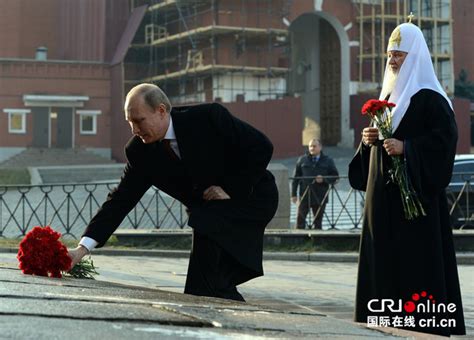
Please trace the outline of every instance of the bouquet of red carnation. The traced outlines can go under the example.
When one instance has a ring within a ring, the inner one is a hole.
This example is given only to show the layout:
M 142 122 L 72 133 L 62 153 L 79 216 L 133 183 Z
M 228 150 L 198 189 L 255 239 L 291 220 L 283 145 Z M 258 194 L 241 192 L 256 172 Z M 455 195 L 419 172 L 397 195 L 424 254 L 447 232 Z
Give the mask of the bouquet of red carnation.
M 405 218 L 409 220 L 413 219 L 422 215 L 427 216 L 420 201 L 409 179 L 405 159 L 397 155 L 392 157 L 392 166 L 389 170 L 389 172 L 392 182 L 398 185 L 400 190 L 401 198 L 404 210 Z M 383 100 L 370 99 L 362 106 L 362 115 L 366 115 L 370 116 L 372 123 L 375 122 L 377 127 L 384 138 L 392 138 L 392 114 L 391 110 L 396 104 Z
M 48 226 L 44 227 L 36 226 L 29 232 L 26 235 L 19 245 L 19 251 L 17 257 L 20 263 L 19 267 L 24 274 L 61 278 L 63 272 L 72 271 L 71 276 L 81 278 L 83 277 L 92 278 L 92 274 L 97 274 L 92 261 L 84 260 L 77 264 L 71 270 L 71 259 L 68 254 L 66 246 L 59 240 L 61 234 L 55 231 Z M 82 275 L 75 275 L 78 271 Z

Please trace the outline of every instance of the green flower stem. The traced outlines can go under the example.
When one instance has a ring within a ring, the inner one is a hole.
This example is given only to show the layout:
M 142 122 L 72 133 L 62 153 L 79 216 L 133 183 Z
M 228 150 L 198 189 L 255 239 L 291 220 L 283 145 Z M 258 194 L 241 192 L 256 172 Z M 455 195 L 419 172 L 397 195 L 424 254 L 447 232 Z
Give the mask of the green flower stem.
M 411 220 L 420 216 L 426 216 L 426 213 L 416 192 L 410 182 L 405 162 L 400 156 L 391 156 L 392 162 L 392 166 L 389 170 L 392 182 L 398 185 L 400 191 L 401 199 L 405 217 L 406 219 Z M 392 124 L 391 120 L 392 116 L 391 112 L 386 112 L 385 110 L 380 112 L 376 112 L 372 117 L 382 135 L 385 139 L 392 138 Z
M 88 259 L 83 259 L 72 268 L 69 272 L 65 273 L 65 274 L 74 278 L 94 279 L 94 275 L 99 275 L 90 256 L 89 257 Z
M 401 198 L 404 210 L 405 218 L 409 220 L 416 218 L 420 216 L 426 216 L 426 212 L 425 212 L 421 203 L 418 197 L 409 180 L 405 162 L 400 156 L 392 156 L 393 165 L 394 169 L 394 177 L 395 183 L 399 186 Z

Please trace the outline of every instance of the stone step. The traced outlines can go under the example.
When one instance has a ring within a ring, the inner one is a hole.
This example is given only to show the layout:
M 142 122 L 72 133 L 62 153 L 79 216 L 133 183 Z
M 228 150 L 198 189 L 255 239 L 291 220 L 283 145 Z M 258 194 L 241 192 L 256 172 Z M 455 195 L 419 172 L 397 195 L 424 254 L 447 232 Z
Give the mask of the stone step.
M 103 182 L 118 181 L 122 175 L 125 164 L 115 163 L 117 164 L 77 165 L 59 166 L 37 167 L 29 167 L 31 179 L 31 184 L 37 185 L 44 184 L 80 183 Z
M 27 149 L 3 162 L 0 165 L 1 167 L 10 168 L 18 168 L 36 166 L 72 165 L 97 164 L 112 164 L 116 161 L 103 157 L 85 149 L 78 148 L 74 149 L 44 148 L 27 148 Z
M 338 230 L 325 230 L 321 231 L 317 230 L 270 230 L 266 229 L 264 236 L 264 246 L 286 247 L 306 245 L 320 246 L 327 251 L 341 251 L 358 250 L 360 241 L 360 229 L 340 231 Z M 143 229 L 119 229 L 114 232 L 119 245 L 138 247 L 153 244 L 156 248 L 169 249 L 189 249 L 191 245 L 192 233 L 190 228 L 186 228 L 182 230 L 176 230 L 170 231 L 158 229 L 147 230 Z M 457 252 L 470 252 L 474 251 L 474 231 L 467 231 L 453 230 L 454 245 Z M 474 263 L 472 255 L 469 263 Z

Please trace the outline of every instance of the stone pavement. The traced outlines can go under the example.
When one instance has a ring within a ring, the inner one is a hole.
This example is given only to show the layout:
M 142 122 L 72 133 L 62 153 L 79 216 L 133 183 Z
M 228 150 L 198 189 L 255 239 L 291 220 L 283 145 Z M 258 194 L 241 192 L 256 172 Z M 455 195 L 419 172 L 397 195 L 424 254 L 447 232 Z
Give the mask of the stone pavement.
M 93 258 L 101 274 L 96 281 L 68 279 L 52 279 L 22 275 L 16 268 L 15 254 L 0 254 L 0 294 L 2 298 L 0 306 L 0 338 L 58 338 L 64 336 L 82 338 L 98 337 L 111 338 L 161 339 L 172 338 L 226 339 L 297 338 L 343 338 L 347 339 L 368 338 L 434 338 L 416 333 L 390 329 L 369 329 L 351 322 L 354 303 L 356 263 L 341 263 L 278 261 L 264 261 L 266 275 L 243 285 L 239 288 L 249 303 L 243 304 L 217 299 L 195 297 L 182 294 L 187 266 L 187 259 L 95 255 Z M 474 334 L 474 287 L 472 282 L 474 266 L 459 266 L 468 328 L 468 338 Z

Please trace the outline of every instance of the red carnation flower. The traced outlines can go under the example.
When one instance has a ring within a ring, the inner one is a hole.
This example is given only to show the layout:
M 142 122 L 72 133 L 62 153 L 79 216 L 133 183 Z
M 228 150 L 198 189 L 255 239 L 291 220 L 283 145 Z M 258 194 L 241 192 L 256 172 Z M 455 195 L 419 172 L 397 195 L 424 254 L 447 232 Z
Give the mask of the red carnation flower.
M 392 165 L 389 170 L 391 181 L 399 186 L 400 190 L 401 200 L 404 210 L 405 218 L 410 220 L 419 216 L 427 216 L 421 202 L 409 180 L 406 169 L 406 165 L 404 159 L 398 155 L 391 155 Z M 370 116 L 372 126 L 376 126 L 384 139 L 392 138 L 392 108 L 396 106 L 394 103 L 389 102 L 386 100 L 380 100 L 370 99 L 362 106 L 362 114 Z
M 67 247 L 59 241 L 61 234 L 55 231 L 48 226 L 44 227 L 35 226 L 30 232 L 28 232 L 20 244 L 17 258 L 20 262 L 19 267 L 25 274 L 62 278 L 61 271 L 66 271 L 70 269 L 71 265 L 71 259 L 68 255 Z
M 364 115 L 369 115 L 373 118 L 379 114 L 381 114 L 388 108 L 389 110 L 397 105 L 394 104 L 385 100 L 381 100 L 371 99 L 367 101 L 366 101 L 361 110 L 363 116 Z

